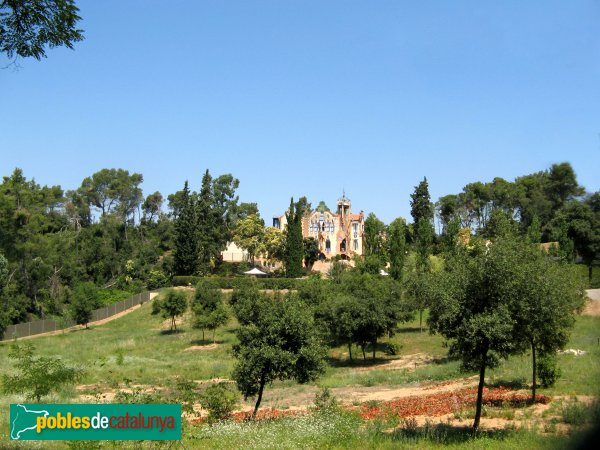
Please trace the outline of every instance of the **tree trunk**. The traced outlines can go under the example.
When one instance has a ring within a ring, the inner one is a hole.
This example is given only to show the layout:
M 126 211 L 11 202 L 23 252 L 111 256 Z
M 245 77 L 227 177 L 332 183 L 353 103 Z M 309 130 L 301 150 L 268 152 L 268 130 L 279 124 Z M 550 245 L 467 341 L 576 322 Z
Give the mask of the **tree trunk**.
M 261 402 L 265 383 L 265 376 L 264 371 L 261 375 L 261 376 L 258 395 L 254 410 L 252 416 L 253 419 L 255 419 Z
M 483 356 L 480 368 L 480 372 L 478 389 L 476 407 L 476 412 L 474 421 L 473 426 L 473 431 L 476 432 L 479 426 L 481 414 L 482 402 L 484 383 L 485 371 L 487 363 L 487 349 Z
M 215 337 L 216 329 L 217 328 L 213 329 L 213 344 L 215 344 Z
M 532 388 L 532 403 L 535 403 L 536 395 L 536 374 L 537 370 L 536 363 L 536 350 L 535 346 L 534 341 L 535 340 L 531 339 L 532 357 L 533 366 L 532 375 L 532 381 L 533 379 Z
M 419 311 L 419 318 L 420 332 L 424 331 L 422 329 L 422 315 L 423 311 L 421 308 Z
M 372 344 L 373 349 L 372 347 L 373 359 L 377 358 L 376 357 L 376 350 L 377 340 L 376 338 Z
M 352 343 L 348 343 L 349 357 L 350 361 L 352 361 Z
M 361 345 L 362 352 L 363 356 L 363 359 L 366 360 L 365 345 Z
M 589 287 L 591 287 L 592 281 L 593 269 L 592 262 L 590 262 L 588 267 L 588 271 Z

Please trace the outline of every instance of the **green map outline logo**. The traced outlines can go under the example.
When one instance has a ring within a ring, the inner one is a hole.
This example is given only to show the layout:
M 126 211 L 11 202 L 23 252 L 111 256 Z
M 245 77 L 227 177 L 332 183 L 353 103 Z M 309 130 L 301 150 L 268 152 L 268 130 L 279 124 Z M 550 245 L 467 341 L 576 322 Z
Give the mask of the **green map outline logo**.
M 10 404 L 10 439 L 22 441 L 30 440 L 181 440 L 181 405 L 171 404 L 20 404 Z
M 16 434 L 16 438 L 14 434 L 16 423 L 19 417 L 20 413 L 18 411 L 13 421 L 12 417 L 13 409 L 11 404 L 11 425 L 10 434 L 11 440 L 20 440 L 20 434 L 27 431 L 32 430 L 37 428 L 37 421 L 33 426 L 19 430 Z M 27 409 L 27 407 L 21 404 L 17 404 L 16 407 L 19 408 L 23 408 L 25 413 L 44 414 L 44 417 L 47 417 L 50 413 L 45 410 L 39 411 L 35 411 Z

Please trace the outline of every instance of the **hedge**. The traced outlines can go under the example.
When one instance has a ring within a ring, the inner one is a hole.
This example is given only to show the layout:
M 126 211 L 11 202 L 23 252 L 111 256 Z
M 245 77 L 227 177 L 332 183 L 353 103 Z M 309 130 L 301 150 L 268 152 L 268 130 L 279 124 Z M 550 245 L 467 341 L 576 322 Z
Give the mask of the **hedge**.
M 251 280 L 257 283 L 259 289 L 271 289 L 275 290 L 290 289 L 296 289 L 305 279 L 287 278 L 256 278 L 252 279 L 245 277 L 211 277 L 189 276 L 173 276 L 173 286 L 194 286 L 201 280 L 207 281 L 221 289 L 232 289 L 241 287 L 246 284 Z

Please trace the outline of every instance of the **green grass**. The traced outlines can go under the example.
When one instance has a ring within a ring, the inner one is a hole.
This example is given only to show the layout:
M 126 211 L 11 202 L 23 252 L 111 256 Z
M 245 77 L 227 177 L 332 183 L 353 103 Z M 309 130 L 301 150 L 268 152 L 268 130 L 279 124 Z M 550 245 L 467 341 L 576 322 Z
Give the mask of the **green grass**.
M 589 269 L 587 265 L 583 264 L 577 264 L 576 266 L 579 270 L 582 277 L 585 281 L 585 285 L 590 288 L 594 288 L 595 289 L 600 288 L 600 266 L 596 265 L 592 266 L 592 279 L 590 285 L 588 286 L 589 274 Z
M 600 395 L 600 387 L 597 382 L 600 378 L 600 347 L 598 343 L 600 338 L 600 317 L 586 316 L 578 316 L 569 342 L 566 347 L 585 351 L 588 353 L 582 356 L 566 355 L 559 355 L 558 360 L 562 375 L 553 387 L 545 389 L 539 388 L 538 393 L 549 395 Z M 488 382 L 493 383 L 514 382 L 530 385 L 532 381 L 532 364 L 530 353 L 519 356 L 513 356 L 503 363 L 496 369 L 488 370 L 487 374 Z
M 196 380 L 230 377 L 234 362 L 230 348 L 235 340 L 233 319 L 227 326 L 217 330 L 216 341 L 219 345 L 216 349 L 198 352 L 184 351 L 187 347 L 212 343 L 212 335 L 207 332 L 206 341 L 202 342 L 202 331 L 191 328 L 188 315 L 177 333 L 165 333 L 167 326 L 161 317 L 151 315 L 151 304 L 147 303 L 133 312 L 103 325 L 30 340 L 36 347 L 36 353 L 62 357 L 70 364 L 86 368 L 86 375 L 82 383 L 100 385 L 101 389 L 123 387 L 128 379 L 133 384 L 165 387 L 174 386 L 179 379 Z M 392 433 L 386 424 L 374 423 L 364 424 L 354 416 L 345 413 L 327 418 L 291 418 L 258 424 L 220 424 L 211 428 L 186 426 L 184 434 L 186 448 L 412 448 L 554 448 L 566 445 L 568 437 L 546 436 L 523 430 L 505 430 L 494 433 L 484 433 L 473 439 L 469 431 L 445 426 L 401 429 Z M 471 375 L 459 372 L 459 362 L 444 360 L 447 350 L 441 337 L 430 335 L 427 330 L 420 332 L 417 316 L 412 322 L 402 325 L 400 331 L 390 340 L 400 346 L 399 355 L 425 353 L 439 359 L 438 363 L 420 367 L 415 370 L 382 370 L 356 371 L 357 367 L 376 366 L 387 359 L 399 357 L 377 352 L 377 361 L 363 360 L 358 348 L 353 353 L 360 358 L 349 364 L 345 347 L 332 349 L 326 374 L 315 384 L 326 387 L 400 385 L 432 380 L 444 380 Z M 562 376 L 553 388 L 539 390 L 541 394 L 560 395 L 598 395 L 597 381 L 600 377 L 600 317 L 580 316 L 577 320 L 568 348 L 576 348 L 589 352 L 583 356 L 564 355 L 559 357 Z M 511 357 L 498 368 L 488 371 L 488 383 L 511 382 L 530 383 L 531 365 L 529 355 Z M 0 407 L 0 448 L 8 447 L 8 404 L 23 401 L 23 397 L 2 395 Z M 42 400 L 51 403 L 65 403 L 77 401 L 75 390 L 71 386 Z M 12 371 L 12 361 L 7 358 L 10 342 L 0 344 L 0 372 L 5 373 Z M 274 383 L 273 387 L 288 387 L 292 393 L 306 389 L 290 381 Z M 132 444 L 103 443 L 101 448 L 139 448 Z M 64 443 L 45 444 L 37 448 L 65 448 Z M 29 443 L 15 448 L 36 448 Z M 511 413 L 499 410 L 500 415 Z

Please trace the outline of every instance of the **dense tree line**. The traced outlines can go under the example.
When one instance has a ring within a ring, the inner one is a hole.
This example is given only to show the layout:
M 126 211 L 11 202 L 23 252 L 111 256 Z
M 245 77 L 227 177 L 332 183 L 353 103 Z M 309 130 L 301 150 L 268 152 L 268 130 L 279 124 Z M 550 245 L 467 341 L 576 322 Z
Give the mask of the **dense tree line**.
M 135 293 L 145 286 L 155 288 L 164 285 L 173 273 L 203 273 L 216 265 L 236 222 L 250 213 L 257 212 L 256 204 L 238 204 L 235 192 L 239 182 L 230 175 L 222 175 L 213 179 L 207 170 L 202 179 L 202 188 L 199 194 L 184 190 L 168 196 L 170 213 L 163 212 L 164 196 L 158 191 L 144 197 L 141 186 L 144 176 L 121 169 L 103 169 L 83 179 L 79 188 L 65 191 L 61 186 L 42 186 L 25 176 L 19 168 L 9 176 L 4 176 L 0 188 L 0 300 L 3 306 L 0 316 L 0 329 L 11 323 L 21 322 L 37 317 L 69 315 L 84 324 L 90 309 L 101 306 L 94 295 L 82 295 L 90 285 L 100 288 L 117 288 Z M 193 255 L 190 262 L 182 265 L 181 258 L 191 244 Z M 182 223 L 192 220 L 189 230 Z M 183 235 L 190 231 L 189 239 Z M 179 265 L 174 267 L 174 258 Z

